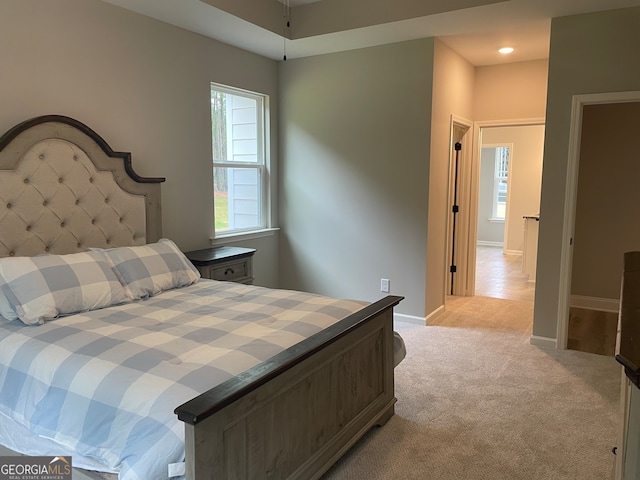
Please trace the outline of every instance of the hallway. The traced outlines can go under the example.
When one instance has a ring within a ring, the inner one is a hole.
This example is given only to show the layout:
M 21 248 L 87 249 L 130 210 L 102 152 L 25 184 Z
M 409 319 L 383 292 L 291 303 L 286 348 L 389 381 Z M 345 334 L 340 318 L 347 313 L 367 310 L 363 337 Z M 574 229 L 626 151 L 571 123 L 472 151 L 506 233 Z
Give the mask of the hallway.
M 521 256 L 503 255 L 501 247 L 477 246 L 476 287 L 475 296 L 446 296 L 446 311 L 431 321 L 428 326 L 446 326 L 450 327 L 510 330 L 521 334 L 528 338 L 531 334 L 533 314 L 533 304 L 535 283 L 527 281 L 527 276 L 521 273 Z
M 522 257 L 514 255 L 504 255 L 501 247 L 483 246 L 478 246 L 477 250 L 475 295 L 480 296 L 529 302 L 533 303 L 535 286 L 535 282 L 529 282 L 527 275 L 522 273 Z

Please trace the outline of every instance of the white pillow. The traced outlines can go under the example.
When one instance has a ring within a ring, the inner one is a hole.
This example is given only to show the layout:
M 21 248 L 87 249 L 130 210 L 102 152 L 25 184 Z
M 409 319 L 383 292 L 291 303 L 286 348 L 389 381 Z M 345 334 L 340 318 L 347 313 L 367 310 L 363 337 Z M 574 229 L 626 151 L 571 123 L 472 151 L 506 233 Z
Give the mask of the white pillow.
M 200 279 L 200 273 L 172 241 L 168 239 L 161 239 L 156 243 L 139 246 L 127 247 L 119 247 L 100 251 L 110 260 L 113 269 L 130 299 L 141 299 L 156 295 L 166 290 L 191 285 Z
M 128 301 L 125 291 L 112 270 L 106 258 L 100 252 L 84 252 L 66 255 L 44 255 L 32 257 L 8 257 L 0 259 L 0 288 L 6 297 L 9 305 L 9 311 L 13 310 L 23 323 L 30 325 L 41 324 L 56 317 L 110 306 Z

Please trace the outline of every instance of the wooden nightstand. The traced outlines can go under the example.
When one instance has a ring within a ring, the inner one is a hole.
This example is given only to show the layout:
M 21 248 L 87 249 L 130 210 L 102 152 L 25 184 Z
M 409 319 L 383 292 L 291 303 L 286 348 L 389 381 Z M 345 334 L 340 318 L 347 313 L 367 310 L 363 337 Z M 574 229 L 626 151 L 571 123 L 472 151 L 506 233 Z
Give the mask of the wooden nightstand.
M 252 284 L 254 279 L 253 275 L 252 258 L 256 250 L 254 249 L 230 246 L 220 246 L 184 253 L 187 257 L 200 272 L 203 278 L 225 281 L 231 281 L 246 284 Z

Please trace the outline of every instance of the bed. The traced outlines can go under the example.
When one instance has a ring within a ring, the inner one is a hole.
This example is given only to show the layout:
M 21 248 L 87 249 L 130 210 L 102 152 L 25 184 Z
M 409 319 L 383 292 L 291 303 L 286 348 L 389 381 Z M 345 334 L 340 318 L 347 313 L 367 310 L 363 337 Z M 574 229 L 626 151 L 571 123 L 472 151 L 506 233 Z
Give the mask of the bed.
M 190 479 L 318 478 L 372 426 L 384 424 L 394 413 L 394 342 L 403 346 L 393 331 L 393 309 L 403 298 L 391 295 L 373 303 L 328 298 L 306 293 L 203 280 L 171 240 L 162 238 L 160 185 L 164 179 L 140 177 L 132 169 L 130 153 L 113 151 L 97 133 L 81 122 L 64 116 L 50 115 L 31 119 L 12 128 L 0 138 L 0 276 L 0 315 L 6 319 L 0 323 L 0 443 L 10 452 L 47 455 L 70 455 L 88 478 L 152 479 L 173 477 Z M 40 289 L 46 293 L 36 298 L 29 292 Z M 73 374 L 61 367 L 71 365 Z M 23 410 L 8 409 L 21 404 Z

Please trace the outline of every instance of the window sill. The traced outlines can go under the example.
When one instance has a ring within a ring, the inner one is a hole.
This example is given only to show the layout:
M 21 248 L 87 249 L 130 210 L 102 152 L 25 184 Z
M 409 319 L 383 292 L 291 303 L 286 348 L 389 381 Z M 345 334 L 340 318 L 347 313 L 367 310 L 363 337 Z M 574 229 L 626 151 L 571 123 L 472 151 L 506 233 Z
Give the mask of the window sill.
M 501 218 L 490 218 L 487 220 L 491 223 L 504 223 L 505 221 L 505 219 Z
M 222 245 L 239 241 L 247 240 L 264 237 L 271 236 L 281 229 L 278 228 L 266 228 L 266 229 L 250 231 L 251 232 L 241 232 L 225 235 L 221 235 L 214 238 L 210 238 L 211 245 Z

